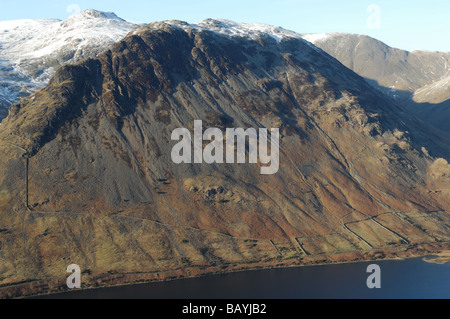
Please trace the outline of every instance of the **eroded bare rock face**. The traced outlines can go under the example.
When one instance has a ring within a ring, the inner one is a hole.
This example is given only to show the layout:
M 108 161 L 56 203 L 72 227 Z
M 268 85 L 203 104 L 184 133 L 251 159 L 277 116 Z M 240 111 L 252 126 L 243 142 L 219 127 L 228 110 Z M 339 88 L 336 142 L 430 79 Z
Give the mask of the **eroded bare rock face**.
M 400 251 L 426 244 L 444 245 L 449 239 L 449 192 L 448 141 L 427 131 L 354 73 L 302 39 L 284 38 L 279 42 L 263 34 L 257 38 L 233 37 L 194 28 L 180 22 L 151 24 L 136 31 L 96 58 L 60 68 L 48 86 L 11 107 L 9 115 L 0 125 L 0 154 L 3 165 L 0 170 L 0 230 L 1 252 L 0 281 L 5 285 L 31 279 L 59 278 L 69 263 L 79 264 L 93 283 L 100 274 L 145 273 L 190 268 L 192 275 L 202 268 L 249 264 L 257 265 L 291 261 L 302 263 L 347 253 L 347 259 L 368 258 L 389 248 Z M 196 119 L 202 119 L 204 127 L 253 127 L 280 128 L 280 171 L 274 175 L 261 175 L 259 165 L 241 164 L 174 164 L 170 156 L 172 147 L 171 132 L 178 127 L 192 128 Z

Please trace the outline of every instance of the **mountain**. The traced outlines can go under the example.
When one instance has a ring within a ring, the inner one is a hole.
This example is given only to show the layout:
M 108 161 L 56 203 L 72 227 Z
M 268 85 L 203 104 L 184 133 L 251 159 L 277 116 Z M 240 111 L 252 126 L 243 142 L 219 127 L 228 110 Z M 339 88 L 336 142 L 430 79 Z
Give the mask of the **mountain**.
M 430 84 L 426 85 L 415 91 L 412 98 L 415 102 L 420 103 L 429 103 L 436 104 L 443 103 L 450 99 L 450 75 L 441 79 Z
M 450 131 L 450 127 L 449 123 L 450 119 L 450 75 L 440 80 L 438 80 L 415 91 L 411 99 L 406 104 L 407 109 L 426 122 L 430 123 L 436 127 L 446 131 Z
M 450 92 L 445 85 L 448 81 L 450 74 L 450 53 L 446 52 L 415 51 L 411 52 L 390 47 L 384 43 L 368 36 L 363 35 L 340 33 L 331 33 L 327 34 L 304 34 L 303 38 L 330 54 L 346 66 L 369 81 L 372 85 L 394 99 L 409 111 L 415 114 L 426 122 L 444 131 L 450 131 L 450 126 L 446 123 L 450 122 L 450 112 L 446 101 L 450 99 Z
M 0 224 L 0 295 L 11 296 L 65 289 L 63 274 L 69 264 L 79 264 L 83 272 L 83 288 L 175 278 L 255 268 L 426 255 L 449 247 L 449 141 L 436 134 L 334 58 L 292 32 L 275 27 L 209 19 L 195 25 L 180 21 L 155 22 L 139 28 L 95 57 L 60 67 L 47 86 L 11 106 L 8 117 L 0 123 Z M 278 128 L 280 133 L 279 148 L 279 170 L 273 175 L 261 175 L 262 163 L 224 164 L 176 164 L 171 156 L 177 141 L 173 140 L 173 132 L 180 127 L 193 132 L 196 120 L 202 120 L 203 129 L 214 128 L 225 133 L 223 140 L 230 139 L 227 128 Z
M 60 66 L 70 63 L 75 63 L 83 59 L 95 57 L 99 53 L 107 49 L 114 43 L 125 37 L 127 33 L 139 27 L 135 24 L 129 23 L 112 13 L 106 13 L 93 10 L 86 10 L 63 21 L 52 19 L 0 21 L 0 120 L 6 116 L 9 105 L 45 86 Z

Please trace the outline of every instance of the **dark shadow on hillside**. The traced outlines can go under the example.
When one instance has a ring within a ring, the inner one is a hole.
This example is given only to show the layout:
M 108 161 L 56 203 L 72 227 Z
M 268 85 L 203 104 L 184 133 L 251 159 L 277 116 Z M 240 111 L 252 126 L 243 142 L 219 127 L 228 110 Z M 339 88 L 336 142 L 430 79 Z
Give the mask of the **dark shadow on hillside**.
M 409 116 L 405 116 L 405 121 L 408 126 L 415 129 L 409 132 L 416 147 L 425 147 L 430 151 L 430 155 L 435 156 L 443 157 L 450 161 L 450 99 L 438 104 L 426 103 L 420 103 L 414 102 L 411 98 L 411 93 L 407 91 L 393 89 L 379 85 L 375 80 L 364 78 L 367 82 L 385 95 L 389 99 L 403 109 Z

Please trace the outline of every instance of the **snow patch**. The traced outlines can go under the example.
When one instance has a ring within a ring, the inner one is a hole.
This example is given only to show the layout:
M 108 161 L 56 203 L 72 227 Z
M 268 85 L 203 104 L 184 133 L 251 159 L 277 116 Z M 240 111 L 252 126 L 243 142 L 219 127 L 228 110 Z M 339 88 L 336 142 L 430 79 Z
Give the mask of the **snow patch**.
M 310 34 L 303 34 L 303 38 L 308 41 L 314 44 L 317 42 L 325 40 L 331 37 L 331 34 L 327 33 L 314 33 Z

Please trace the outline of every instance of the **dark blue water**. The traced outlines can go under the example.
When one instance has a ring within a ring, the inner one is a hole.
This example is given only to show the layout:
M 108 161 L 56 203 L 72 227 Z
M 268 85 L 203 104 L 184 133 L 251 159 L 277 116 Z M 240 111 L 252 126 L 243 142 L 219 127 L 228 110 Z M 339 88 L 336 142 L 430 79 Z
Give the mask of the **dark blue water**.
M 183 279 L 175 281 L 87 290 L 72 291 L 68 293 L 50 296 L 45 298 L 90 298 L 177 299 L 348 299 L 371 298 L 405 299 L 450 299 L 450 263 L 443 265 L 427 263 L 418 258 L 398 261 L 385 261 L 344 264 L 250 271 L 197 278 Z M 381 289 L 369 289 L 366 283 L 367 277 L 371 274 L 366 272 L 368 264 L 378 264 L 381 268 Z

